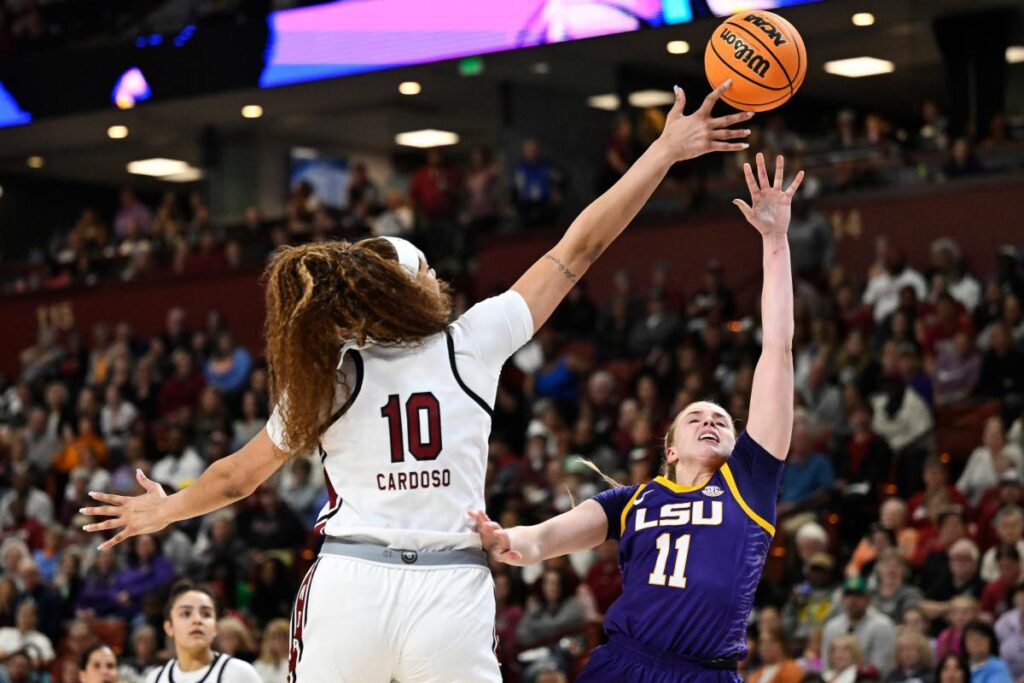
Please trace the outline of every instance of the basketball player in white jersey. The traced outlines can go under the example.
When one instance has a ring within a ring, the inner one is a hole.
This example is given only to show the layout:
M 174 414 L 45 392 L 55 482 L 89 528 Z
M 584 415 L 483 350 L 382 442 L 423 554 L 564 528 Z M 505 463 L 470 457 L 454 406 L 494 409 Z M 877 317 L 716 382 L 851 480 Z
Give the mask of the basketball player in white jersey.
M 173 642 L 175 656 L 161 667 L 150 672 L 145 679 L 145 683 L 262 683 L 262 679 L 251 664 L 225 654 L 214 651 L 212 645 L 217 633 L 217 612 L 213 596 L 206 588 L 194 585 L 188 581 L 180 581 L 172 587 L 166 606 L 164 627 L 165 633 Z
M 329 499 L 314 528 L 327 539 L 300 587 L 292 617 L 291 681 L 303 683 L 473 682 L 501 680 L 493 649 L 494 591 L 480 540 L 465 511 L 482 507 L 491 412 L 502 364 L 543 325 L 570 289 L 636 215 L 674 163 L 710 152 L 744 150 L 748 130 L 727 128 L 752 117 L 746 113 L 715 118 L 710 112 L 729 82 L 710 94 L 694 114 L 683 116 L 685 99 L 680 88 L 662 134 L 615 185 L 580 214 L 557 245 L 533 265 L 508 292 L 475 305 L 452 324 L 448 287 L 434 278 L 421 252 L 405 240 L 390 238 L 308 245 L 280 250 L 268 268 L 266 342 L 276 408 L 265 429 L 238 452 L 211 465 L 189 488 L 170 496 L 139 472 L 138 479 L 146 493 L 135 497 L 94 494 L 105 506 L 87 508 L 84 513 L 112 518 L 86 527 L 89 531 L 118 530 L 101 548 L 227 506 L 249 495 L 289 457 L 316 453 L 323 463 Z

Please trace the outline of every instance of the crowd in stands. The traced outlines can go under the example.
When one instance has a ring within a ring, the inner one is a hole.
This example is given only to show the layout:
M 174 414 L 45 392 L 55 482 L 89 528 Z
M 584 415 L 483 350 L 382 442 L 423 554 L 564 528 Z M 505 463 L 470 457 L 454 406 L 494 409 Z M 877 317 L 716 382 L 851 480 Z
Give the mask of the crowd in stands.
M 749 681 L 1024 681 L 1024 486 L 1024 312 L 1024 272 L 1019 246 L 1000 245 L 992 263 L 966 268 L 955 239 L 936 240 L 927 263 L 911 263 L 891 244 L 865 274 L 846 273 L 811 236 L 819 217 L 798 205 L 792 227 L 793 257 L 798 275 L 794 348 L 797 414 L 778 505 L 778 531 L 752 617 L 743 674 Z M 258 662 L 268 681 L 279 681 L 287 650 L 286 624 L 296 584 L 318 547 L 311 524 L 326 499 L 320 468 L 308 459 L 294 459 L 252 497 L 225 510 L 98 553 L 79 513 L 91 490 L 137 493 L 136 467 L 172 491 L 189 485 L 208 464 L 229 454 L 263 428 L 268 410 L 267 373 L 256 350 L 239 347 L 223 313 L 214 309 L 196 321 L 177 308 L 168 311 L 163 333 L 143 340 L 122 320 L 59 336 L 49 331 L 21 354 L 21 374 L 0 389 L 0 661 L 15 654 L 54 681 L 74 681 L 74 661 L 99 637 L 121 653 L 121 678 L 135 681 L 168 656 L 161 618 L 162 595 L 178 576 L 211 584 L 225 609 L 218 649 Z M 576 288 L 544 329 L 508 363 L 497 394 L 488 459 L 488 512 L 505 526 L 536 522 L 568 509 L 605 486 L 576 457 L 588 458 L 621 482 L 643 482 L 657 475 L 662 461 L 658 443 L 672 416 L 690 401 L 711 397 L 744 424 L 758 351 L 758 320 L 722 282 L 723 264 L 711 261 L 694 291 L 681 291 L 668 264 L 658 261 L 648 273 L 618 272 L 608 300 L 592 301 L 584 284 Z M 614 541 L 594 550 L 521 570 L 495 565 L 499 651 L 509 681 L 569 681 L 583 656 L 601 641 L 601 618 L 621 590 Z M 127 238 L 161 219 L 127 195 L 113 230 Z

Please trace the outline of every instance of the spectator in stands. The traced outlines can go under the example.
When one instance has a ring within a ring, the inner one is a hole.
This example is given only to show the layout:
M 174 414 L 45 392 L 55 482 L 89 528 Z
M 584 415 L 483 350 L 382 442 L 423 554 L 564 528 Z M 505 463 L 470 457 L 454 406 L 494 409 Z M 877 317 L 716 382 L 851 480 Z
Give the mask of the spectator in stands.
M 957 137 L 953 143 L 943 169 L 943 175 L 948 179 L 976 175 L 982 173 L 984 169 L 978 160 L 973 146 L 967 137 Z
M 905 253 L 896 247 L 888 247 L 884 255 L 883 261 L 877 271 L 869 280 L 863 296 L 863 304 L 872 307 L 876 323 L 880 323 L 898 308 L 900 291 L 905 287 L 912 287 L 918 300 L 924 299 L 927 292 L 927 285 L 921 274 L 909 267 Z
M 800 683 L 804 673 L 798 664 L 790 657 L 785 640 L 785 636 L 781 629 L 777 627 L 769 629 L 759 629 L 759 635 L 757 643 L 757 652 L 762 664 L 746 679 L 751 683 Z
M 930 248 L 930 280 L 936 277 L 941 277 L 945 290 L 951 294 L 953 298 L 969 312 L 973 312 L 981 300 L 981 286 L 977 279 L 967 272 L 959 246 L 952 238 L 943 237 L 934 241 Z
M 18 651 L 8 656 L 4 663 L 7 679 L 6 683 L 34 683 L 36 679 L 34 673 L 34 667 L 32 659 L 26 651 Z
M 999 617 L 995 624 L 995 629 L 1000 645 L 1000 655 L 1010 669 L 1015 681 L 1024 675 L 1024 584 L 1018 584 L 1013 591 L 1013 597 L 1014 607 Z
M 156 628 L 148 624 L 138 626 L 132 631 L 130 640 L 132 656 L 122 661 L 124 668 L 134 674 L 136 679 L 141 681 L 152 671 L 159 668 L 164 663 L 158 652 L 158 633 Z
M 204 376 L 207 383 L 224 393 L 230 395 L 237 393 L 247 383 L 252 367 L 252 357 L 246 349 L 237 343 L 230 332 L 223 331 L 216 338 L 216 345 L 214 353 L 206 363 L 204 371 Z
M 229 656 L 248 662 L 252 662 L 256 654 L 256 644 L 248 626 L 241 620 L 234 616 L 222 616 L 217 623 L 217 634 L 214 644 L 215 650 Z
M 997 321 L 989 327 L 989 348 L 984 352 L 978 387 L 978 394 L 984 397 L 1002 399 L 1006 401 L 1014 400 L 1020 403 L 1024 396 L 1024 352 L 1015 347 L 1008 327 L 1001 321 Z
M 104 403 L 100 416 L 100 420 L 102 436 L 106 446 L 111 452 L 120 456 L 123 452 L 129 430 L 139 416 L 139 412 L 133 404 L 124 400 L 120 388 L 114 384 L 109 384 L 104 391 Z
M 926 100 L 922 105 L 921 112 L 922 124 L 918 133 L 918 144 L 921 149 L 928 151 L 947 149 L 948 141 L 948 118 L 943 114 L 934 100 Z
M 194 409 L 205 383 L 201 374 L 196 371 L 192 355 L 187 349 L 177 349 L 172 356 L 174 367 L 174 375 L 165 380 L 159 394 L 159 410 L 160 416 L 165 418 L 186 420 Z
M 930 644 L 924 635 L 905 628 L 900 628 L 897 637 L 895 651 L 895 668 L 885 679 L 886 683 L 935 683 L 934 674 L 934 657 Z
M 816 511 L 829 499 L 835 478 L 832 466 L 826 457 L 815 451 L 814 439 L 806 412 L 799 410 L 795 413 L 791 449 L 783 475 L 779 493 L 778 515 L 780 519 L 801 513 L 805 513 L 786 523 L 792 525 L 792 532 L 813 516 L 812 511 Z
M 0 500 L 0 527 L 5 527 L 14 522 L 10 512 L 11 505 L 17 500 L 21 500 L 24 515 L 44 526 L 51 524 L 54 518 L 53 503 L 49 496 L 40 489 L 35 486 L 36 480 L 31 471 L 19 471 L 14 474 L 11 484 L 11 489 Z
M 934 421 L 929 408 L 918 392 L 908 386 L 901 378 L 889 377 L 883 381 L 883 390 L 871 397 L 873 417 L 872 430 L 885 440 L 893 454 L 897 475 L 897 485 L 901 495 L 906 496 L 920 489 L 923 456 L 932 433 Z
M 827 656 L 823 657 L 823 680 L 827 683 L 856 683 L 858 668 L 864 659 L 859 641 L 854 635 L 844 634 L 837 634 L 827 645 L 823 645 L 823 654 Z
M 312 465 L 311 460 L 304 458 L 295 458 L 287 465 L 292 475 L 289 481 L 282 480 L 279 490 L 279 495 L 300 519 L 307 519 L 314 511 L 314 505 L 320 492 L 320 486 L 311 479 Z
M 130 231 L 130 224 L 134 223 L 142 234 L 149 234 L 151 229 L 153 216 L 152 211 L 138 199 L 133 190 L 129 188 L 122 188 L 120 195 L 120 205 L 117 211 L 114 222 L 114 234 L 119 239 L 124 238 Z
M 0 628 L 0 659 L 4 659 L 13 652 L 24 651 L 30 656 L 33 666 L 37 668 L 47 666 L 55 659 L 55 652 L 50 638 L 38 630 L 38 613 L 36 604 L 30 599 L 23 601 L 18 605 L 14 627 Z
M 174 307 L 169 309 L 166 316 L 165 329 L 160 338 L 167 353 L 172 353 L 178 349 L 191 350 L 191 333 L 187 323 L 187 315 L 184 309 L 180 307 Z
M 278 557 L 268 557 L 254 567 L 255 577 L 253 588 L 251 611 L 257 625 L 267 624 L 278 615 L 289 614 L 297 586 L 288 568 Z
M 409 197 L 417 218 L 417 228 L 425 240 L 424 246 L 428 251 L 428 257 L 433 249 L 439 254 L 452 254 L 455 231 L 456 210 L 461 192 L 462 180 L 457 169 L 446 162 L 442 152 L 438 147 L 427 151 L 426 163 L 414 172 L 409 189 Z
M 603 193 L 622 177 L 634 162 L 637 156 L 632 122 L 627 115 L 619 115 L 615 120 L 613 128 L 604 148 L 603 161 L 603 166 L 596 189 L 597 194 Z
M 997 558 L 997 548 L 1001 546 L 1015 547 L 1020 556 L 1024 558 L 1024 509 L 1015 504 L 1008 504 L 1000 509 L 992 521 L 992 525 L 995 531 L 998 544 L 988 549 L 982 559 L 980 574 L 982 579 L 987 582 L 995 580 L 1000 574 Z M 1024 580 L 1023 575 L 1020 580 Z
M 792 209 L 793 215 L 789 231 L 790 249 L 794 272 L 798 277 L 816 284 L 823 282 L 825 274 L 832 265 L 835 257 L 835 240 L 832 227 L 824 214 L 816 208 L 813 202 L 817 184 L 807 182 L 798 192 L 794 200 Z
M 841 530 L 844 537 L 852 541 L 864 533 L 873 508 L 879 498 L 879 491 L 890 470 L 891 454 L 885 441 L 871 431 L 872 414 L 869 407 L 860 402 L 851 412 L 849 419 L 850 434 L 833 453 L 833 460 L 836 464 L 836 480 Z M 892 529 L 896 534 L 900 529 Z
M 528 599 L 526 609 L 517 629 L 517 643 L 524 648 L 538 646 L 544 644 L 557 644 L 558 638 L 578 633 L 585 625 L 585 614 L 583 606 L 579 599 L 569 591 L 566 572 L 547 568 L 536 585 L 534 594 Z
M 989 623 L 979 620 L 973 620 L 964 627 L 963 647 L 971 668 L 971 683 L 994 683 L 1011 680 L 1010 671 L 1005 662 L 998 656 L 1000 651 L 998 639 L 993 628 Z
M 832 618 L 825 624 L 822 640 L 822 650 L 825 655 L 824 664 L 825 668 L 835 670 L 851 665 L 844 658 L 833 661 L 832 642 L 846 634 L 852 635 L 864 655 L 864 660 L 883 672 L 889 672 L 893 667 L 893 656 L 896 634 L 893 620 L 871 607 L 866 582 L 862 577 L 851 577 L 843 583 L 843 612 Z
M 995 521 L 996 516 L 1005 507 L 1021 507 L 1024 503 L 1024 488 L 1022 488 L 1020 475 L 1016 470 L 1011 468 L 1001 474 L 999 485 L 982 496 L 982 502 L 977 508 L 975 518 L 978 526 L 977 535 L 981 547 L 990 548 L 999 543 L 1016 543 L 1019 536 L 1012 535 L 1004 537 Z
M 244 392 L 241 399 L 239 419 L 233 421 L 233 434 L 232 449 L 236 450 L 245 444 L 259 432 L 265 424 L 268 416 L 265 407 L 260 404 L 255 393 L 250 390 Z
M 62 441 L 55 435 L 48 434 L 47 428 L 47 413 L 42 407 L 34 406 L 28 411 L 27 424 L 22 432 L 27 449 L 27 458 L 29 465 L 39 472 L 48 470 L 57 454 L 62 447 Z
M 984 583 L 978 574 L 980 556 L 976 544 L 966 537 L 967 531 L 962 513 L 948 512 L 943 517 L 939 540 L 948 551 L 936 550 L 929 555 L 922 570 L 922 585 L 927 599 L 921 605 L 926 614 L 933 617 L 941 615 L 948 607 L 947 601 L 957 596 L 966 595 L 978 600 L 983 590 Z
M 1011 596 L 1014 588 L 1021 580 L 1021 556 L 1015 545 L 1002 545 L 994 547 L 998 573 L 995 579 L 988 581 L 982 594 L 980 602 L 982 613 L 989 616 L 992 620 L 996 619 L 1010 608 Z
M 13 626 L 15 622 L 15 617 L 17 604 L 18 588 L 13 578 L 9 574 L 0 575 L 0 628 Z M 18 539 L 10 539 L 16 541 Z
M 834 563 L 830 555 L 824 552 L 819 552 L 811 557 L 802 569 L 808 579 L 795 585 L 782 611 L 784 630 L 800 643 L 807 642 L 814 634 L 819 632 L 836 611 L 838 600 L 836 587 L 833 579 Z
M 554 164 L 543 157 L 538 142 L 528 138 L 523 144 L 521 158 L 515 167 L 513 176 L 512 199 L 523 227 L 534 227 L 550 224 L 555 221 L 562 198 L 563 177 L 561 172 Z
M 499 221 L 501 208 L 499 196 L 501 180 L 499 168 L 495 162 L 491 150 L 484 146 L 475 146 L 470 151 L 469 166 L 466 174 L 464 208 L 462 214 L 462 222 L 466 229 L 470 246 L 477 236 L 486 234 L 496 228 Z M 469 253 L 475 251 L 470 248 Z
M 1000 473 L 1011 467 L 1019 472 L 1024 471 L 1024 453 L 1018 445 L 1006 442 L 1002 419 L 998 416 L 992 416 L 985 421 L 982 437 L 982 444 L 976 448 L 972 452 L 956 485 L 972 505 L 977 505 L 980 501 L 981 495 L 998 484 Z
M 379 215 L 369 220 L 371 232 L 374 236 L 385 236 L 406 237 L 413 232 L 415 220 L 414 213 L 408 204 L 406 194 L 397 188 L 393 188 L 387 192 L 384 211 Z
M 965 331 L 958 331 L 954 336 L 951 344 L 940 347 L 935 357 L 933 371 L 935 379 L 934 388 L 936 406 L 941 407 L 961 403 L 973 396 L 980 377 L 982 359 L 975 347 L 972 335 Z
M 56 375 L 58 366 L 64 355 L 64 350 L 58 340 L 57 331 L 51 327 L 43 327 L 39 330 L 36 344 L 25 349 L 20 354 L 21 370 L 20 381 L 29 384 L 42 380 L 51 379 Z
M 206 467 L 206 463 L 196 450 L 185 442 L 185 434 L 181 427 L 169 425 L 164 436 L 162 446 L 162 455 L 153 466 L 151 476 L 153 480 L 179 490 L 197 478 Z
M 967 595 L 960 595 L 951 599 L 946 616 L 949 625 L 939 635 L 936 641 L 936 655 L 941 658 L 949 654 L 960 655 L 964 654 L 963 647 L 963 638 L 965 626 L 978 616 L 980 607 L 978 602 L 974 597 Z
M 132 551 L 129 555 L 127 565 L 116 574 L 112 587 L 115 599 L 122 613 L 127 617 L 135 616 L 141 610 L 143 597 L 149 594 L 157 595 L 171 584 L 175 577 L 175 571 L 173 565 L 163 554 L 157 538 L 151 535 L 145 534 L 136 537 Z
M 291 631 L 288 619 L 279 618 L 270 622 L 263 631 L 259 658 L 254 663 L 254 667 L 264 683 L 277 683 L 286 679 L 288 672 L 288 660 L 291 643 Z
M 840 436 L 846 432 L 847 420 L 843 407 L 840 389 L 829 381 L 828 359 L 824 351 L 820 351 L 811 362 L 805 381 L 798 388 L 798 394 L 807 412 L 811 427 L 819 433 L 819 438 L 827 442 L 834 436 Z
M 916 607 L 923 598 L 920 589 L 907 583 L 910 572 L 906 562 L 895 547 L 881 553 L 875 565 L 875 573 L 877 580 L 875 587 L 871 592 L 871 605 L 895 623 L 899 623 L 905 611 Z
M 284 501 L 280 500 L 272 483 L 264 483 L 257 490 L 254 503 L 240 513 L 237 518 L 238 535 L 244 540 L 249 548 L 264 550 L 280 549 L 294 552 L 295 539 L 302 538 L 305 532 L 302 524 Z
M 658 290 L 652 290 L 648 296 L 646 304 L 646 315 L 634 323 L 629 338 L 629 346 L 632 356 L 643 358 L 655 348 L 667 349 L 676 344 L 681 337 L 683 332 L 682 321 L 676 312 L 668 309 L 665 292 Z

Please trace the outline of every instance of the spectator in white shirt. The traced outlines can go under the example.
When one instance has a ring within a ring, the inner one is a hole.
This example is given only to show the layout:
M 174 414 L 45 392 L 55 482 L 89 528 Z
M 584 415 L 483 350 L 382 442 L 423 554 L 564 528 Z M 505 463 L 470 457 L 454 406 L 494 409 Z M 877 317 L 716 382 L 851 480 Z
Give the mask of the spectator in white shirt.
M 982 444 L 975 449 L 968 459 L 963 472 L 957 482 L 956 487 L 968 500 L 973 505 L 977 505 L 985 491 L 997 486 L 1001 472 L 1010 467 L 1016 468 L 1019 472 L 1024 471 L 1024 454 L 1016 444 L 1007 443 L 1004 433 L 1002 419 L 998 416 L 993 416 L 986 421 L 982 437 Z
M 898 249 L 890 247 L 885 255 L 882 269 L 870 278 L 863 297 L 864 304 L 872 307 L 875 323 L 880 323 L 898 307 L 900 291 L 905 287 L 913 287 L 919 301 L 927 296 L 927 284 L 922 275 L 908 266 L 905 255 Z
M 100 415 L 101 431 L 108 447 L 113 451 L 120 453 L 124 448 L 129 430 L 139 415 L 137 408 L 131 403 L 124 400 L 119 387 L 112 384 L 107 386 L 104 396 L 104 403 Z
M 288 659 L 291 634 L 288 620 L 283 618 L 270 621 L 264 631 L 262 637 L 261 653 L 254 666 L 264 683 L 279 683 L 286 679 L 288 671 Z
M 37 630 L 38 624 L 38 617 L 36 605 L 32 600 L 24 600 L 17 608 L 15 626 L 0 629 L 0 659 L 6 658 L 10 654 L 24 649 L 35 667 L 45 666 L 54 660 L 55 655 L 51 641 L 47 636 Z

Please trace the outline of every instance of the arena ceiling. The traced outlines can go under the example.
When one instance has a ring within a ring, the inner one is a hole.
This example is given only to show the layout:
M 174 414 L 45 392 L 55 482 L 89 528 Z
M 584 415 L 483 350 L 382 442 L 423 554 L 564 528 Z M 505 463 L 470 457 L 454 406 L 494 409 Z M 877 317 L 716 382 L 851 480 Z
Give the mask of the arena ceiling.
M 616 76 L 625 70 L 669 87 L 674 81 L 701 83 L 703 71 L 703 47 L 715 21 L 700 21 L 690 24 L 487 56 L 483 73 L 470 79 L 458 75 L 455 63 L 449 62 L 274 89 L 226 93 L 209 97 L 142 105 L 126 112 L 111 110 L 34 123 L 28 126 L 0 129 L 0 171 L 113 184 L 127 182 L 126 163 L 134 159 L 163 156 L 202 164 L 200 140 L 212 130 L 219 135 L 281 140 L 288 145 L 381 154 L 393 153 L 395 132 L 432 127 L 458 131 L 466 144 L 499 140 L 502 118 L 501 91 L 505 83 L 523 84 L 577 96 L 582 104 L 588 96 L 615 91 Z M 800 96 L 836 108 L 843 106 L 907 116 L 918 110 L 922 100 L 942 94 L 944 75 L 931 24 L 939 16 L 986 7 L 1021 6 L 998 0 L 831 0 L 820 4 L 792 7 L 785 14 L 802 33 L 812 62 Z M 893 74 L 850 80 L 825 73 L 822 65 L 830 59 L 865 55 L 889 59 L 897 65 Z M 410 98 L 397 93 L 397 83 L 412 79 L 422 84 L 422 94 Z M 263 106 L 264 116 L 254 121 L 240 118 L 241 106 L 254 103 Z M 875 25 L 860 29 L 850 23 L 853 12 L 873 12 Z M 692 47 L 688 54 L 672 55 L 665 50 L 669 40 L 687 40 Z M 128 126 L 131 132 L 126 140 L 108 140 L 107 127 L 117 124 Z M 45 166 L 30 172 L 25 163 L 30 154 L 45 156 Z

